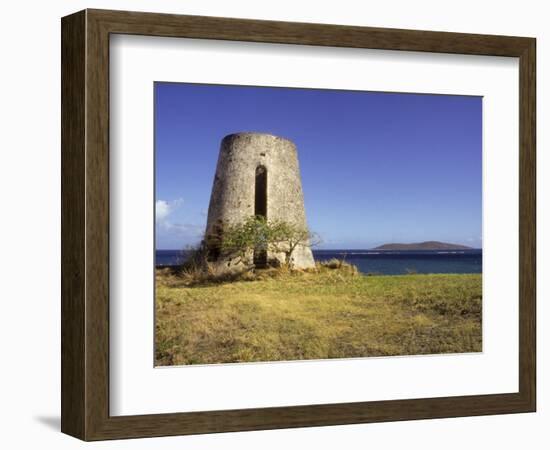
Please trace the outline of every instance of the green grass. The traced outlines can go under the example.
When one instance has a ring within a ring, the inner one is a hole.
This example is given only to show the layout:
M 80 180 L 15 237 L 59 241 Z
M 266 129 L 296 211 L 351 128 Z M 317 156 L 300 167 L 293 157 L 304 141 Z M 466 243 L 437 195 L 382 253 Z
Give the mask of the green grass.
M 156 297 L 156 365 L 172 365 L 339 358 L 398 355 L 481 352 L 481 300 L 482 294 L 481 275 L 425 275 L 371 276 L 359 275 L 348 266 L 332 270 L 325 267 L 316 272 L 265 271 L 248 280 L 190 286 L 184 279 L 167 271 L 157 271 Z

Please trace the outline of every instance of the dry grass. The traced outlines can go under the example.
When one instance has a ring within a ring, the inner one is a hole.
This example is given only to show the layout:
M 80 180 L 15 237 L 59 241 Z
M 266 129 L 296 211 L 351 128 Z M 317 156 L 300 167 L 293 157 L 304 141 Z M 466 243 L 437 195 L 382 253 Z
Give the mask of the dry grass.
M 434 275 L 366 276 L 358 274 L 355 267 L 344 263 L 337 266 L 331 263 L 317 266 L 316 270 L 299 272 L 282 269 L 272 269 L 241 274 L 230 282 L 220 282 L 214 273 L 210 276 L 185 273 L 175 273 L 168 269 L 157 270 L 156 327 L 156 365 L 171 365 L 377 356 L 474 352 L 481 352 L 481 275 Z

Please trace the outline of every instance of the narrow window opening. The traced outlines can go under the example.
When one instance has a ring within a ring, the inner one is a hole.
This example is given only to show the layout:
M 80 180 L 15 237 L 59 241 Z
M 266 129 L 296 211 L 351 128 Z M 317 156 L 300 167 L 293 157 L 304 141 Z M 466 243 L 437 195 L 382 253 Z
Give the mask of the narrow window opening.
M 256 169 L 255 182 L 255 215 L 264 217 L 265 219 L 267 216 L 267 169 L 263 166 L 259 165 Z
M 256 168 L 255 179 L 255 203 L 254 212 L 255 216 L 260 216 L 267 219 L 267 168 L 261 165 Z M 259 247 L 254 250 L 254 265 L 257 267 L 267 267 L 267 249 Z

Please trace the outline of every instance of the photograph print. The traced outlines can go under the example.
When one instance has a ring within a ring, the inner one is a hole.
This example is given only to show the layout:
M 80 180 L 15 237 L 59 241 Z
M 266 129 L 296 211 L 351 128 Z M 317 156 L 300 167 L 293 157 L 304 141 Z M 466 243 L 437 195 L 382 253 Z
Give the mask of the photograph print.
M 158 82 L 154 83 L 155 115 L 155 366 L 168 366 L 472 353 L 482 351 L 482 97 L 472 96 Z

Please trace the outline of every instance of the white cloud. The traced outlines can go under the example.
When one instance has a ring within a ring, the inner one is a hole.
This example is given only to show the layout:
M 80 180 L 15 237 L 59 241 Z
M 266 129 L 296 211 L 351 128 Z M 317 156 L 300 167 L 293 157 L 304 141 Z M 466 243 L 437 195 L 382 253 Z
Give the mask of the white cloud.
M 187 223 L 167 223 L 165 229 L 169 231 L 172 235 L 180 237 L 192 237 L 194 238 L 202 236 L 204 230 L 204 226 L 202 225 Z
M 156 221 L 162 221 L 169 215 L 170 209 L 169 203 L 163 200 L 157 200 L 155 206 L 155 215 Z
M 155 204 L 155 218 L 158 223 L 165 222 L 169 215 L 178 207 L 184 202 L 182 198 L 171 201 L 157 200 Z
M 155 205 L 156 233 L 157 248 L 184 248 L 185 245 L 194 244 L 199 241 L 203 234 L 205 226 L 204 224 L 182 223 L 178 221 L 174 213 L 183 203 L 183 199 L 179 198 L 171 201 L 163 200 L 156 200 Z

